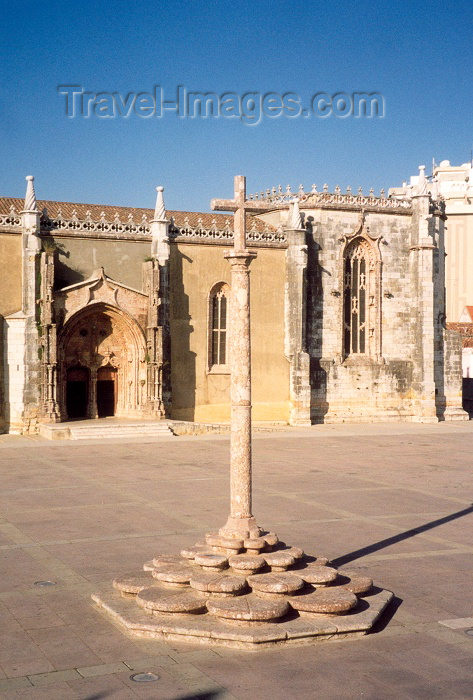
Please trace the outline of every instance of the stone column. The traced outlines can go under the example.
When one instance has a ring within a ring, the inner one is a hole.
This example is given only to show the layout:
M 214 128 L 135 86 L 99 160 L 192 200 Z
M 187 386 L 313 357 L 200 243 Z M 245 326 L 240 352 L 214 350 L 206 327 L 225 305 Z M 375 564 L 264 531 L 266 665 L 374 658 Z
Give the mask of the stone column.
M 97 368 L 95 367 L 90 368 L 89 390 L 88 413 L 89 418 L 93 418 L 94 419 L 98 418 L 97 395 Z
M 21 415 L 16 415 L 16 421 L 20 420 L 22 424 L 20 431 L 27 432 L 34 432 L 39 418 L 40 390 L 39 330 L 40 322 L 37 301 L 39 300 L 40 256 L 41 247 L 40 232 L 40 213 L 37 207 L 33 176 L 27 176 L 27 186 L 24 209 L 21 213 L 23 229 L 22 270 L 22 313 L 24 321 L 23 330 L 23 350 L 20 362 L 24 365 L 24 383 L 22 389 L 22 396 L 16 396 L 17 407 L 21 410 Z
M 252 260 L 256 257 L 256 253 L 245 250 L 235 250 L 225 255 L 231 266 L 230 330 L 229 337 L 229 358 L 231 370 L 231 444 L 230 467 L 230 515 L 226 524 L 220 531 L 221 536 L 241 537 L 259 536 L 260 530 L 252 513 L 252 483 L 251 422 L 251 354 L 250 331 L 250 289 L 249 266 Z
M 160 417 L 164 417 L 170 405 L 170 343 L 169 320 L 169 268 L 170 248 L 168 235 L 169 221 L 166 216 L 162 186 L 158 186 L 155 211 L 150 227 L 152 237 L 151 254 L 152 260 L 145 264 L 146 280 L 145 284 L 149 299 L 148 312 L 147 342 L 148 356 L 148 404 L 153 415 Z
M 413 216 L 410 251 L 411 261 L 411 278 L 413 282 L 413 298 L 415 306 L 414 312 L 413 341 L 414 385 L 417 396 L 417 406 L 415 419 L 421 422 L 437 422 L 435 390 L 434 315 L 434 252 L 436 248 L 429 211 L 430 196 L 421 182 L 412 197 L 413 209 Z
M 42 416 L 48 423 L 54 423 L 60 421 L 60 413 L 57 398 L 57 328 L 54 322 L 53 290 L 54 284 L 54 252 L 47 251 L 41 254 L 41 293 L 40 304 L 41 314 L 40 321 L 41 335 L 39 339 L 41 350 L 41 382 L 42 404 Z
M 311 397 L 310 376 L 310 357 L 306 350 L 306 334 L 307 288 L 306 282 L 307 266 L 307 256 L 306 233 L 301 222 L 298 206 L 294 203 L 290 217 L 289 226 L 286 230 L 288 245 L 286 253 L 285 314 L 285 354 L 290 364 L 289 376 L 290 404 L 290 414 L 289 421 L 291 425 L 311 425 L 310 410 Z
M 256 253 L 249 251 L 246 247 L 246 212 L 260 212 L 267 209 L 267 203 L 246 200 L 246 180 L 244 176 L 235 176 L 234 181 L 234 198 L 230 200 L 216 199 L 211 200 L 211 209 L 234 212 L 234 250 L 224 255 L 231 265 L 231 282 L 229 338 L 229 358 L 231 373 L 231 402 L 230 515 L 226 524 L 219 532 L 221 536 L 242 539 L 257 537 L 262 533 L 252 513 L 252 464 L 251 441 L 251 355 L 250 332 L 250 289 L 249 266 Z

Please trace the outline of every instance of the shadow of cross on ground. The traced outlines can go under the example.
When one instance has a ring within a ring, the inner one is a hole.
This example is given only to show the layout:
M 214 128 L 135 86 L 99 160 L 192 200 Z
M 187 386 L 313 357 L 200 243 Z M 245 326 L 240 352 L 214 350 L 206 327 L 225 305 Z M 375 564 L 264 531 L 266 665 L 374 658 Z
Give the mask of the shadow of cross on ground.
M 337 568 L 357 559 L 385 548 L 391 545 L 410 538 L 446 523 L 465 516 L 473 512 L 473 503 L 472 505 L 449 515 L 410 529 L 398 534 L 341 556 L 332 560 L 332 564 Z

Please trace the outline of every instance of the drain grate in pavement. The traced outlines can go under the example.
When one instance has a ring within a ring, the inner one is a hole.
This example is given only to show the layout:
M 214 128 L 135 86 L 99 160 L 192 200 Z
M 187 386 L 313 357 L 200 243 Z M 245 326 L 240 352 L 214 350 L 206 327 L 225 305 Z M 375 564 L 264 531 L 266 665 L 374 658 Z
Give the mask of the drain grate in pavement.
M 57 585 L 57 582 L 48 580 L 42 580 L 34 582 L 35 587 L 36 586 L 40 586 L 44 587 Z
M 130 675 L 130 679 L 133 681 L 138 682 L 153 682 L 159 679 L 158 675 L 151 672 L 141 672 Z

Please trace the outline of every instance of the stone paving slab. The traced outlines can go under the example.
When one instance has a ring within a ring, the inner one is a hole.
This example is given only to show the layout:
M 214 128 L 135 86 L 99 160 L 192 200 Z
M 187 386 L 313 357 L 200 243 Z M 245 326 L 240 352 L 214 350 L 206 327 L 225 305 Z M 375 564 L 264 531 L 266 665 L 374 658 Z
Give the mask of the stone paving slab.
M 91 605 L 89 596 L 96 590 L 109 590 L 116 572 L 132 570 L 160 552 L 176 552 L 217 527 L 227 514 L 228 436 L 178 437 L 161 449 L 152 441 L 134 442 L 53 443 L 35 438 L 0 436 L 0 568 L 0 698 L 110 698 L 159 697 L 177 699 L 201 692 L 217 699 L 338 698 L 469 698 L 473 684 L 473 638 L 464 633 L 472 624 L 473 537 L 471 448 L 473 424 L 453 425 L 342 425 L 283 430 L 254 437 L 255 511 L 262 523 L 295 546 L 340 560 L 338 567 L 369 576 L 397 595 L 372 634 L 335 643 L 261 650 L 256 653 L 221 647 L 209 649 L 176 640 L 132 639 Z M 161 677 L 154 683 L 138 685 L 129 679 L 133 672 L 150 670 Z M 56 580 L 58 585 L 42 589 L 33 584 L 38 579 Z M 293 624 L 292 634 L 305 634 L 302 617 Z

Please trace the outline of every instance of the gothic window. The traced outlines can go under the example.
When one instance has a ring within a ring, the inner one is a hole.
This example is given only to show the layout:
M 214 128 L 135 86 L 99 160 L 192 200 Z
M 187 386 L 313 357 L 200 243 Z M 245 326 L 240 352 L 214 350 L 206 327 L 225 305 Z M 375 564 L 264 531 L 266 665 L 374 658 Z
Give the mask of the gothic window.
M 227 340 L 228 318 L 228 306 L 229 288 L 226 283 L 220 283 L 213 287 L 210 296 L 209 321 L 209 363 L 210 367 L 226 366 L 227 362 Z
M 344 289 L 343 304 L 343 340 L 345 356 L 360 354 L 377 355 L 376 341 L 377 337 L 377 318 L 378 310 L 376 300 L 378 296 L 377 290 L 379 286 L 378 273 L 379 267 L 373 247 L 368 241 L 362 238 L 357 238 L 347 246 L 344 257 L 344 270 L 343 285 Z

